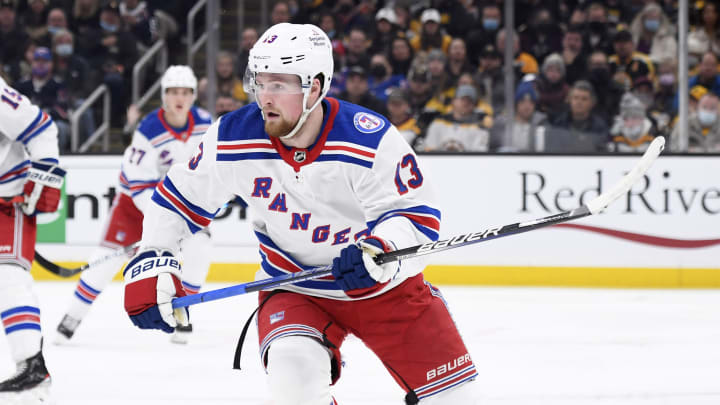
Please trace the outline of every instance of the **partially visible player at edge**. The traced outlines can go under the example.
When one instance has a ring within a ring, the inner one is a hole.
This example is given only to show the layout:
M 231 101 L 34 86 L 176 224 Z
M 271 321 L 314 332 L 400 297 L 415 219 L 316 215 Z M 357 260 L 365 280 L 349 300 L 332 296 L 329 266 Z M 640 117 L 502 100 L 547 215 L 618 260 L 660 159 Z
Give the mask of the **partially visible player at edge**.
M 176 65 L 168 68 L 161 79 L 161 92 L 162 106 L 148 114 L 141 122 L 135 132 L 131 143 L 124 152 L 119 179 L 120 192 L 114 199 L 100 246 L 90 258 L 94 260 L 139 241 L 142 233 L 143 215 L 151 203 L 151 195 L 172 164 L 187 161 L 194 152 L 202 136 L 211 124 L 210 113 L 193 105 L 197 96 L 197 80 L 191 68 L 187 66 Z M 82 273 L 67 311 L 57 328 L 58 334 L 55 342 L 61 344 L 71 338 L 95 300 L 121 268 L 127 257 L 120 256 L 97 264 Z M 182 241 L 183 268 L 182 285 L 187 293 L 197 293 L 206 277 L 210 262 L 206 253 L 210 246 L 210 237 L 206 228 Z M 177 330 L 171 341 L 185 344 L 193 326 L 188 325 Z
M 377 266 L 372 259 L 376 254 L 437 240 L 441 215 L 422 164 L 389 120 L 360 106 L 326 97 L 333 71 L 331 42 L 317 26 L 282 23 L 269 28 L 250 51 L 246 91 L 253 92 L 257 102 L 225 115 L 208 130 L 195 156 L 186 164 L 174 166 L 152 196 L 154 204 L 148 207 L 140 250 L 125 268 L 125 309 L 137 327 L 170 331 L 187 321 L 187 308 L 171 310 L 171 298 L 184 295 L 180 282 L 182 272 L 176 258 L 178 235 L 197 231 L 208 225 L 224 202 L 238 195 L 248 204 L 263 263 L 255 278 L 261 279 L 333 263 L 332 277 L 302 282 L 259 294 L 258 329 L 261 357 L 275 404 L 335 404 L 330 388 L 341 376 L 341 343 L 350 332 L 358 337 L 376 354 L 400 387 L 407 392 L 406 404 L 470 404 L 477 371 L 439 291 L 423 279 L 424 262 L 421 258 Z
M 0 198 L 0 302 L 0 317 L 7 337 L 12 358 L 16 363 L 16 373 L 0 384 L 0 403 L 32 403 L 49 401 L 51 379 L 46 367 L 42 352 L 42 335 L 38 300 L 32 289 L 31 264 L 33 260 L 36 240 L 36 214 L 42 212 L 55 212 L 58 208 L 65 171 L 58 166 L 59 153 L 57 128 L 50 116 L 34 105 L 25 97 L 9 86 L 0 77 Z

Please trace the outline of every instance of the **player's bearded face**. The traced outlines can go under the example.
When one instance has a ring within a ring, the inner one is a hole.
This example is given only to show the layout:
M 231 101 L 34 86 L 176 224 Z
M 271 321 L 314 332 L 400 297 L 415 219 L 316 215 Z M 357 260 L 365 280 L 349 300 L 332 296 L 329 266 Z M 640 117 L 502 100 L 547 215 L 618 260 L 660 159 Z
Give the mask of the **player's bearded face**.
M 256 80 L 256 95 L 258 104 L 262 109 L 265 117 L 264 128 L 268 135 L 272 137 L 280 137 L 288 134 L 295 126 L 299 120 L 302 110 L 303 95 L 298 76 L 286 74 L 276 74 L 258 73 Z

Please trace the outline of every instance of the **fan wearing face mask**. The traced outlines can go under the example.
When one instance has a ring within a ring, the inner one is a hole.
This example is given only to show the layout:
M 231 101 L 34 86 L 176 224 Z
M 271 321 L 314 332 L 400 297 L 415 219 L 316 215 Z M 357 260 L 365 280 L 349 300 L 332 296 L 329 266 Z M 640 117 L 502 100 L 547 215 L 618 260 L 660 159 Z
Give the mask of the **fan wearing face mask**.
M 688 116 L 688 125 L 687 144 L 682 140 L 679 131 L 679 126 L 676 125 L 671 137 L 670 145 L 673 152 L 706 153 L 716 153 L 720 152 L 720 120 L 718 116 L 720 103 L 717 96 L 712 93 L 706 93 L 699 101 L 697 112 Z
M 615 117 L 615 121 L 610 131 L 611 136 L 611 140 L 608 146 L 609 151 L 625 153 L 640 152 L 644 152 L 652 141 L 658 134 L 657 130 L 653 122 L 646 114 L 646 106 L 634 93 L 626 93 L 621 99 L 619 115 Z

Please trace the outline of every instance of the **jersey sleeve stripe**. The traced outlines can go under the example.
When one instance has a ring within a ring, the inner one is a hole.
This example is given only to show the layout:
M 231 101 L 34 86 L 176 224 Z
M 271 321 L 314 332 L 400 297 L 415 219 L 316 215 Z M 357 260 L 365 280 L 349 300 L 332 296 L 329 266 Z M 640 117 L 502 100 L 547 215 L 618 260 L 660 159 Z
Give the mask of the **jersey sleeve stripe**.
M 32 130 L 32 132 L 27 135 L 22 142 L 26 145 L 35 137 L 40 134 L 53 124 L 52 118 L 43 112 L 43 119 L 36 129 Z
M 158 184 L 151 199 L 160 205 L 177 213 L 186 220 L 191 231 L 194 233 L 209 225 L 215 214 L 211 214 L 201 208 L 194 205 L 181 195 L 172 183 L 169 177 L 166 177 L 164 181 Z
M 402 216 L 408 219 L 415 227 L 432 241 L 438 240 L 439 234 L 441 214 L 439 210 L 424 205 L 413 207 L 389 211 L 382 215 L 378 220 L 368 223 L 368 227 L 371 231 L 380 223 L 390 218 L 397 216 Z
M 33 130 L 43 117 L 43 114 L 46 114 L 41 110 L 39 110 L 38 113 L 33 121 L 29 124 L 27 128 L 26 128 L 17 136 L 16 140 L 22 142 L 24 137 Z
M 17 179 L 23 177 L 27 177 L 27 171 L 30 165 L 30 160 L 26 160 L 13 167 L 6 172 L 0 176 L 0 185 Z

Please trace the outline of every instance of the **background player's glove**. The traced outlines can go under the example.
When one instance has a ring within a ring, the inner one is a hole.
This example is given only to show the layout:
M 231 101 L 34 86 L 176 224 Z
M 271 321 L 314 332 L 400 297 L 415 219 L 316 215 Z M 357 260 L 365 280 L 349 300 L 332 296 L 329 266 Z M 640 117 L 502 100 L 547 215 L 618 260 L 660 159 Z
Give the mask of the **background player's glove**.
M 61 189 L 66 171 L 56 165 L 43 162 L 32 162 L 24 188 L 23 192 L 25 201 L 22 205 L 23 212 L 27 215 L 33 215 L 39 212 L 53 212 L 57 210 L 61 194 Z
M 173 310 L 171 302 L 174 297 L 186 296 L 180 280 L 180 262 L 168 251 L 150 249 L 141 252 L 131 259 L 124 271 L 125 287 L 125 309 L 134 324 L 141 329 L 159 329 L 171 334 L 178 324 L 185 326 L 189 324 L 189 314 L 187 308 L 180 308 Z
M 390 243 L 380 238 L 374 236 L 370 236 L 365 239 L 360 241 L 357 245 L 349 245 L 341 251 L 340 256 L 335 258 L 333 261 L 332 273 L 337 282 L 344 291 L 373 287 L 374 285 L 388 282 L 394 277 L 399 268 L 399 262 L 392 262 L 381 265 L 377 265 L 372 258 L 381 253 L 393 250 Z

